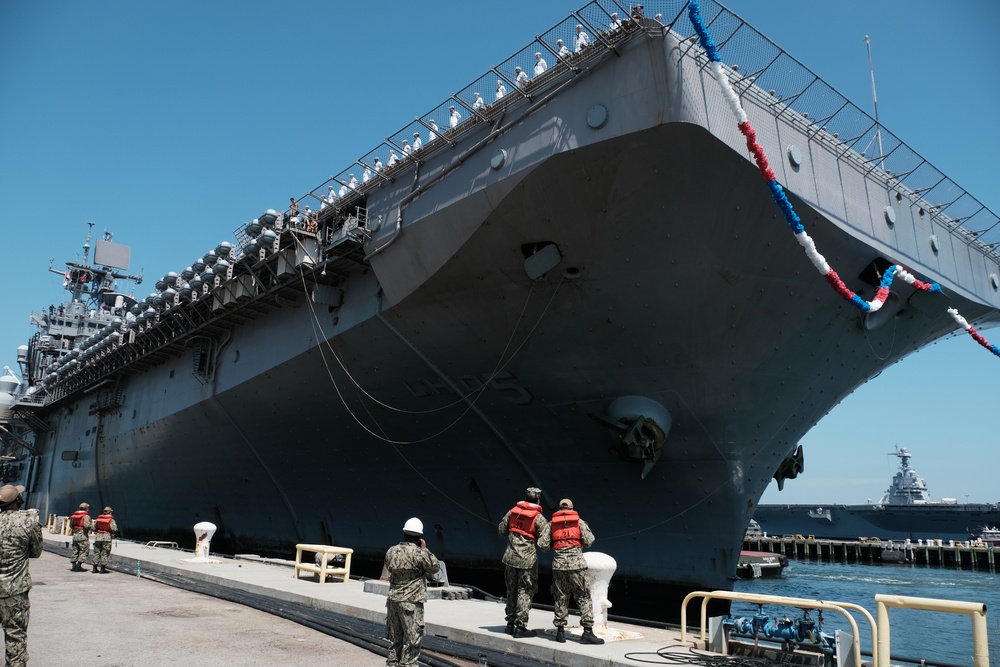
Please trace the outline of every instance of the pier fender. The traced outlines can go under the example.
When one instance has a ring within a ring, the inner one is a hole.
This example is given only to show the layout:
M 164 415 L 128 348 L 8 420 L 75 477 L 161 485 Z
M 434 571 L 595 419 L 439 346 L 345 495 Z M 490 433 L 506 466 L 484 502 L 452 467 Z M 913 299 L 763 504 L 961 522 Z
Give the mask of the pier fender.
M 608 406 L 606 415 L 588 414 L 594 421 L 607 427 L 616 444 L 610 451 L 614 456 L 631 460 L 643 461 L 643 469 L 640 476 L 644 480 L 660 457 L 663 445 L 672 426 L 672 418 L 667 408 L 655 400 L 642 396 L 623 396 L 616 399 Z

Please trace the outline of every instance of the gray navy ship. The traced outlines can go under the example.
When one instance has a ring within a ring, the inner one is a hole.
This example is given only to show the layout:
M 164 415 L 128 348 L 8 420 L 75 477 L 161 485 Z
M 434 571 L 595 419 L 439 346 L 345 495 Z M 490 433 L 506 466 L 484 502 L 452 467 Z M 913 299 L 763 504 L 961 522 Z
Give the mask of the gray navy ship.
M 130 250 L 106 234 L 85 244 L 83 260 L 53 270 L 68 287 L 67 303 L 31 314 L 39 331 L 17 352 L 21 378 L 10 372 L 2 379 L 3 475 L 26 485 L 30 504 L 45 514 L 67 514 L 81 501 L 113 505 L 130 537 L 189 540 L 194 522 L 216 523 L 215 549 L 289 554 L 296 542 L 352 546 L 358 563 L 379 563 L 405 517 L 421 516 L 429 545 L 459 581 L 465 573 L 500 573 L 504 543 L 496 525 L 528 485 L 541 487 L 547 508 L 570 496 L 617 564 L 615 599 L 641 591 L 667 616 L 687 591 L 732 588 L 746 526 L 771 478 L 788 479 L 801 470 L 801 437 L 853 389 L 896 361 L 958 329 L 949 307 L 978 328 L 995 324 L 1000 314 L 1000 255 L 976 233 L 997 223 L 997 216 L 780 48 L 717 3 L 699 6 L 724 62 L 715 66 L 685 2 L 648 2 L 645 17 L 629 18 L 629 5 L 602 0 L 587 4 L 283 210 L 269 210 L 238 226 L 234 237 L 161 277 L 144 299 L 128 296 Z M 731 110 L 736 98 L 772 159 L 770 168 L 818 249 L 835 264 L 844 286 L 863 300 L 875 299 L 890 267 L 900 265 L 920 279 L 883 289 L 881 310 L 860 312 L 831 291 L 785 223 Z M 525 81 L 516 68 L 533 73 L 537 52 L 549 66 Z M 562 52 L 575 41 L 578 24 L 590 43 Z M 941 285 L 935 292 L 916 288 L 922 280 Z M 877 137 L 885 151 L 865 155 Z
M 900 460 L 899 468 L 881 499 L 876 503 L 854 505 L 834 504 L 827 505 L 777 504 L 761 504 L 756 509 L 753 516 L 762 530 L 772 535 L 813 535 L 818 538 L 854 540 L 860 537 L 899 540 L 937 539 L 963 541 L 978 537 L 987 529 L 1000 524 L 1000 503 L 960 503 L 954 498 L 932 501 L 926 482 L 910 464 L 911 454 L 907 448 L 898 448 L 894 453 Z

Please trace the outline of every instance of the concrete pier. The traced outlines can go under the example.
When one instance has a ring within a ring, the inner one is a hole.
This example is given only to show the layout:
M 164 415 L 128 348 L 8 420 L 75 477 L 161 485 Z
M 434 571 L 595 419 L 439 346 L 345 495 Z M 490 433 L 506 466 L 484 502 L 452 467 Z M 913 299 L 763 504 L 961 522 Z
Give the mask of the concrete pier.
M 798 560 L 850 564 L 911 563 L 917 565 L 997 573 L 1000 566 L 1000 551 L 987 547 L 949 541 L 888 542 L 872 539 L 848 541 L 823 539 L 800 535 L 786 536 L 753 537 L 744 540 L 743 549 L 783 554 L 789 558 Z
M 365 622 L 372 639 L 383 641 L 385 618 L 385 596 L 364 592 L 364 582 L 356 580 L 321 583 L 293 577 L 294 559 L 222 558 L 220 563 L 191 563 L 190 552 L 114 540 L 109 575 L 69 572 L 69 537 L 43 531 L 46 553 L 30 565 L 35 586 L 31 593 L 32 611 L 28 642 L 33 664 L 134 664 L 321 665 L 384 665 L 385 650 L 365 651 L 303 626 L 251 609 L 304 609 L 315 618 Z M 503 603 L 471 599 L 431 599 L 425 605 L 426 649 L 458 666 L 477 665 L 479 651 L 485 654 L 489 665 L 563 665 L 567 667 L 615 667 L 635 664 L 625 654 L 653 654 L 664 647 L 676 647 L 670 652 L 688 656 L 699 643 L 690 639 L 681 647 L 679 630 L 609 622 L 610 627 L 638 637 L 597 646 L 555 642 L 552 612 L 532 609 L 528 626 L 539 631 L 539 637 L 515 640 L 506 634 Z M 157 584 L 182 581 L 222 600 Z M 469 649 L 473 657 L 452 657 L 439 648 L 450 643 Z M 570 615 L 571 628 L 579 618 Z

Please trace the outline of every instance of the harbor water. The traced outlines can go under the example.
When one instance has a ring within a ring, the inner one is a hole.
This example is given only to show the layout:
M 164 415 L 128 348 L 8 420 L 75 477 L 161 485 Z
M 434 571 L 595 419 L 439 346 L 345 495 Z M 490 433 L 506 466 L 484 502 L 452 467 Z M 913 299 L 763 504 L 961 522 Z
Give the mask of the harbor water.
M 875 565 L 818 563 L 792 560 L 781 577 L 738 581 L 735 587 L 737 591 L 756 594 L 818 599 L 830 602 L 848 602 L 861 605 L 876 617 L 875 594 L 884 594 L 986 603 L 990 658 L 995 665 L 1000 658 L 1000 575 L 988 573 L 896 564 Z M 972 622 L 967 615 L 900 609 L 891 609 L 890 614 L 892 655 L 927 659 L 934 662 L 962 665 L 972 665 Z M 850 632 L 849 625 L 839 613 L 825 612 L 821 631 L 832 635 L 837 629 Z M 872 652 L 869 623 L 859 615 L 855 615 L 861 637 L 862 650 Z M 762 612 L 771 617 L 786 615 L 793 619 L 803 612 L 790 608 L 766 604 Z M 734 602 L 732 609 L 733 616 L 750 616 L 757 612 L 757 604 Z M 810 614 L 816 620 L 816 611 Z

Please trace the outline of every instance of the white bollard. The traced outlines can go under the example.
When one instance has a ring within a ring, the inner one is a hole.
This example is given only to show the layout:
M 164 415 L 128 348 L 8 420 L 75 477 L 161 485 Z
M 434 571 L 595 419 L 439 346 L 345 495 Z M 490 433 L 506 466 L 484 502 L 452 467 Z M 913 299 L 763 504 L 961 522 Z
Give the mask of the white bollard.
M 195 552 L 196 557 L 208 559 L 210 550 L 210 543 L 213 536 L 217 529 L 216 525 L 210 522 L 200 522 L 194 526 L 194 531 L 196 539 Z
M 606 554 L 598 552 L 585 552 L 584 557 L 588 565 L 587 575 L 590 586 L 593 609 L 595 631 L 599 629 L 607 630 L 607 610 L 613 605 L 608 599 L 608 590 L 611 579 L 617 567 L 617 563 L 614 558 Z

